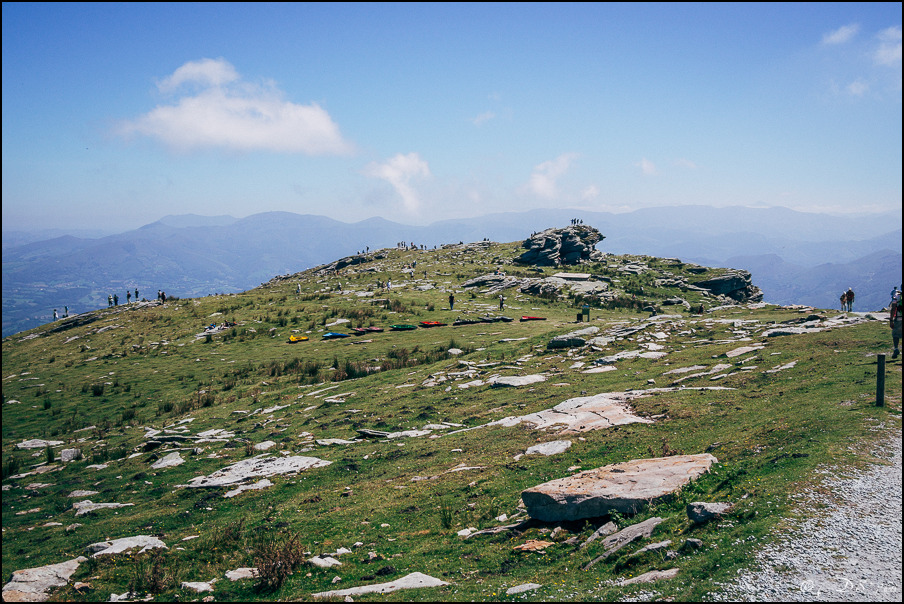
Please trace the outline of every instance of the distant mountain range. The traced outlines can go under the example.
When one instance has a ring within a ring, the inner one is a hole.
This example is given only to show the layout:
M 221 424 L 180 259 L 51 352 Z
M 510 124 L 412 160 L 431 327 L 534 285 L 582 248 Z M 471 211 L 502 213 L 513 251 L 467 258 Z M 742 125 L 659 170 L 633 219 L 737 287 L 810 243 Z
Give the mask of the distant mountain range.
M 834 309 L 841 291 L 851 286 L 858 294 L 855 309 L 881 309 L 886 303 L 892 286 L 901 284 L 902 249 L 901 214 L 846 217 L 796 212 L 785 208 L 720 208 L 685 206 L 646 209 L 624 214 L 599 213 L 565 209 L 493 214 L 478 218 L 442 221 L 426 226 L 409 226 L 374 217 L 351 225 L 321 216 L 269 211 L 240 219 L 229 216 L 170 216 L 132 231 L 96 238 L 65 235 L 31 242 L 27 233 L 3 233 L 3 337 L 52 320 L 52 309 L 68 305 L 70 314 L 105 306 L 108 294 L 118 293 L 123 303 L 126 290 L 139 289 L 142 297 L 154 298 L 159 288 L 171 295 L 190 297 L 247 290 L 280 274 L 292 273 L 365 250 L 392 247 L 401 241 L 429 246 L 482 240 L 517 241 L 548 227 L 568 225 L 573 217 L 599 229 L 607 238 L 597 246 L 601 251 L 679 258 L 709 266 L 725 266 L 749 270 L 769 302 L 807 304 Z

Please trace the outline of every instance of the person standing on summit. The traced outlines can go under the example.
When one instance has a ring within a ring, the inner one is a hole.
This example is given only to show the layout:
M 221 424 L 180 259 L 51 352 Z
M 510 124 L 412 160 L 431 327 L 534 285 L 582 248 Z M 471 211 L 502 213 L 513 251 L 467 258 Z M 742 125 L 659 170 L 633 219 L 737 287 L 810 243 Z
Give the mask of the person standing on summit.
M 855 296 L 854 292 L 853 292 L 852 288 L 849 288 L 846 293 L 846 297 L 847 309 L 848 311 L 852 311 L 853 307 L 853 303 Z

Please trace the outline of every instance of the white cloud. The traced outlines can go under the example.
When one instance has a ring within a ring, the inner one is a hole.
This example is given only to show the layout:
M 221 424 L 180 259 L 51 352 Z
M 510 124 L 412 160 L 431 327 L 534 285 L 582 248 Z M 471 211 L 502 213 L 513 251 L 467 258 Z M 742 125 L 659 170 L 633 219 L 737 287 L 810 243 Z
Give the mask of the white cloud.
M 162 92 L 169 92 L 178 88 L 183 84 L 190 82 L 205 86 L 220 86 L 239 79 L 239 75 L 233 66 L 224 59 L 203 59 L 199 61 L 190 61 L 179 68 L 170 76 L 159 81 L 157 85 Z
M 684 158 L 679 158 L 674 161 L 674 165 L 688 169 L 695 170 L 698 166 L 692 161 L 688 159 Z
M 421 159 L 418 153 L 414 152 L 406 155 L 398 154 L 383 163 L 372 162 L 364 170 L 365 175 L 385 180 L 392 185 L 400 196 L 406 209 L 415 213 L 421 206 L 419 197 L 411 184 L 412 179 L 419 177 L 430 177 L 428 163 Z
M 120 136 L 142 135 L 158 140 L 175 149 L 184 151 L 201 148 L 223 148 L 242 151 L 258 150 L 316 155 L 346 154 L 353 151 L 353 146 L 342 138 L 338 127 L 327 112 L 317 104 L 303 105 L 284 100 L 282 94 L 272 86 L 261 86 L 243 82 L 233 66 L 223 59 L 204 59 L 187 63 L 159 82 L 157 87 L 164 93 L 178 92 L 186 84 L 194 84 L 193 94 L 186 93 L 172 104 L 158 106 L 146 114 L 121 124 L 117 131 Z
M 590 185 L 581 192 L 581 200 L 588 201 L 596 198 L 599 196 L 600 192 L 599 188 L 595 185 Z
M 894 26 L 881 31 L 877 36 L 880 41 L 880 45 L 874 55 L 874 60 L 877 64 L 891 66 L 899 65 L 902 61 L 902 30 L 900 26 Z
M 846 88 L 846 91 L 850 94 L 854 96 L 862 96 L 868 92 L 869 88 L 869 84 L 859 79 L 849 84 Z
M 532 173 L 526 186 L 527 191 L 537 196 L 549 199 L 553 199 L 557 197 L 558 193 L 557 188 L 557 181 L 568 169 L 571 162 L 579 155 L 575 153 L 565 153 L 553 160 L 541 163 L 534 168 Z
M 825 45 L 832 45 L 841 44 L 850 41 L 858 32 L 860 28 L 859 24 L 851 24 L 840 27 L 836 30 L 827 33 L 823 35 L 822 42 Z
M 643 157 L 642 160 L 634 165 L 639 166 L 643 174 L 648 176 L 655 175 L 657 171 L 655 164 Z
M 487 111 L 471 119 L 472 123 L 478 126 L 496 117 L 495 113 L 491 111 Z

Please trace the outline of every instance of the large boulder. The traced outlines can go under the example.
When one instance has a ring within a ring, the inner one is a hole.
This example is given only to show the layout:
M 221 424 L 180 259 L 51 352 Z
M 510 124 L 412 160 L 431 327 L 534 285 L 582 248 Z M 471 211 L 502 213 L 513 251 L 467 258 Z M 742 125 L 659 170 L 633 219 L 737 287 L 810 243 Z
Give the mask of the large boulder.
M 34 568 L 13 571 L 10 582 L 2 587 L 3 602 L 42 602 L 48 600 L 53 589 L 66 585 L 81 563 L 88 560 L 84 556 L 79 557 L 60 563 Z
M 757 302 L 763 300 L 763 294 L 761 290 L 752 284 L 751 275 L 748 271 L 738 270 L 731 270 L 722 275 L 703 281 L 696 282 L 693 285 L 704 289 L 715 295 L 723 295 L 739 302 Z
M 635 460 L 605 466 L 541 484 L 522 491 L 522 499 L 531 517 L 547 522 L 567 521 L 604 516 L 612 511 L 627 514 L 635 514 L 647 504 L 674 493 L 690 481 L 705 473 L 717 459 L 709 454 L 700 454 Z
M 543 266 L 573 265 L 588 261 L 597 261 L 602 258 L 602 254 L 595 250 L 595 245 L 605 238 L 597 229 L 583 225 L 573 225 L 566 228 L 551 228 L 533 235 L 521 244 L 527 251 L 521 254 L 515 261 L 524 264 Z

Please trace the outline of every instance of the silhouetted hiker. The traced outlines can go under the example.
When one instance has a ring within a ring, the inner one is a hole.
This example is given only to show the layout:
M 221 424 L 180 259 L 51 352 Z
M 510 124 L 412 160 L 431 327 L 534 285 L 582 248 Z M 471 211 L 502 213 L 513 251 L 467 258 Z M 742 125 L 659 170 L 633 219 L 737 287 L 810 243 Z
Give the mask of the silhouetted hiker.
M 58 320 L 58 314 L 57 309 L 54 309 L 53 312 L 53 319 L 54 321 Z
M 846 293 L 847 310 L 852 311 L 853 304 L 855 296 L 853 291 L 850 287 Z
M 139 300 L 139 291 L 136 287 L 134 295 L 137 303 Z
M 161 300 L 164 304 L 166 300 L 166 293 L 161 291 Z
M 892 332 L 894 350 L 891 358 L 896 359 L 899 355 L 899 343 L 902 336 L 902 317 L 904 317 L 904 297 L 899 295 L 890 307 L 889 316 L 889 321 Z
M 119 299 L 117 294 L 114 294 L 113 297 L 113 302 L 114 306 L 118 306 L 118 301 Z
M 131 291 L 127 290 L 127 304 L 130 304 L 131 300 Z
M 449 298 L 450 311 L 454 309 L 454 294 L 450 293 Z
M 64 317 L 68 317 L 69 315 L 68 310 L 68 306 L 64 306 Z

